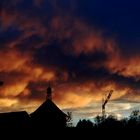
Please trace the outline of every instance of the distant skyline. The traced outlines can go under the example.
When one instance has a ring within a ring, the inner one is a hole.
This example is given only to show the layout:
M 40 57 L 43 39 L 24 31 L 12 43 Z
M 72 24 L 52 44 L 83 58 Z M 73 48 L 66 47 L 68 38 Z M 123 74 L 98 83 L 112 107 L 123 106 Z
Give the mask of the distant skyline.
M 109 114 L 115 114 L 119 118 L 127 116 L 133 111 L 131 110 L 140 109 L 140 23 L 139 15 L 140 11 L 139 7 L 140 3 L 138 0 L 54 0 L 15 0 L 11 1 L 7 0 L 2 0 L 0 4 L 0 80 L 4 81 L 4 85 L 0 89 L 0 112 L 5 112 L 21 110 L 25 110 L 31 112 L 37 108 L 45 99 L 48 83 L 51 82 L 53 89 L 53 100 L 58 106 L 66 112 L 69 111 L 73 112 L 74 122 L 80 118 L 92 118 L 97 115 L 101 114 L 101 108 L 102 98 L 111 90 L 115 90 L 106 108 Z

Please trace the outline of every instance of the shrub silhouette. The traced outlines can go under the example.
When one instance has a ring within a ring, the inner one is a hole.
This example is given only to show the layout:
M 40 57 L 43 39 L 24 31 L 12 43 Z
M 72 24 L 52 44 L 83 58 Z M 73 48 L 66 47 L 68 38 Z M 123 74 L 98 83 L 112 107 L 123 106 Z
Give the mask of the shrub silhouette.
M 67 112 L 67 120 L 66 118 L 67 123 L 67 127 L 73 127 L 73 125 L 72 121 L 73 123 L 72 112 Z
M 89 120 L 84 120 L 86 119 L 82 120 L 78 120 L 80 121 L 78 122 L 76 127 L 79 128 L 93 128 L 93 123 Z
M 131 115 L 130 115 L 128 120 L 127 123 L 127 128 L 136 128 L 140 127 L 140 111 L 139 110 L 135 110 L 133 111 L 132 111 Z
M 139 129 L 140 127 L 140 112 L 139 110 L 136 110 L 132 111 L 132 112 L 129 117 L 125 118 L 123 118 L 120 120 L 118 120 L 116 116 L 112 115 L 106 116 L 107 117 L 100 116 L 96 116 L 94 119 L 94 123 L 89 120 L 83 119 L 84 120 L 79 120 L 79 121 L 76 126 L 76 128 L 87 128 L 102 129 L 131 129 L 135 128 Z

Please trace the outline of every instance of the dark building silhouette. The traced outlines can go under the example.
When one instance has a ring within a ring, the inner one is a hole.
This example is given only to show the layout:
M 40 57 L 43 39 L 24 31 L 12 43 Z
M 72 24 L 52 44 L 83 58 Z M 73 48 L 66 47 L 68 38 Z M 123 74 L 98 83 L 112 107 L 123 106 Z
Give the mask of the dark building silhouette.
M 64 113 L 53 103 L 52 98 L 52 89 L 50 85 L 49 86 L 47 89 L 47 92 L 46 101 L 36 110 L 31 114 L 30 114 L 32 122 L 32 124 L 38 127 L 39 126 L 44 126 L 49 128 L 64 127 L 66 126 L 67 115 Z
M 23 112 L 14 112 L 4 113 L 0 113 L 0 129 L 16 128 L 25 128 L 25 129 L 29 127 L 30 121 L 30 119 L 28 113 L 25 111 L 21 111 Z
M 29 115 L 26 111 L 18 112 L 0 113 L 0 130 L 3 129 L 10 129 L 14 128 L 19 129 L 26 129 L 26 130 L 31 128 L 33 129 L 35 128 L 40 129 L 45 127 L 46 129 L 55 128 L 62 128 L 66 127 L 67 117 L 68 116 L 64 113 L 53 103 L 52 98 L 52 89 L 50 85 L 49 86 L 47 89 L 47 95 L 46 100 L 39 108 Z

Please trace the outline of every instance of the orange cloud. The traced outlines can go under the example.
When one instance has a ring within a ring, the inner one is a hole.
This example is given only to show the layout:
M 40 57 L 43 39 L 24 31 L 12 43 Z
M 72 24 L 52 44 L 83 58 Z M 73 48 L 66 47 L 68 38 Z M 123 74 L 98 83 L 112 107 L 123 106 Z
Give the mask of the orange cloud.
M 114 90 L 113 94 L 111 98 L 111 100 L 115 100 L 120 98 L 124 96 L 128 93 L 130 89 L 128 88 L 126 88 L 118 89 L 118 87 L 115 83 L 111 83 L 109 84 L 103 85 L 99 87 L 93 82 L 83 82 L 83 84 L 73 83 L 66 84 L 59 86 L 55 89 L 54 90 L 54 97 L 53 97 L 56 102 L 63 108 L 75 108 L 87 106 L 93 103 L 97 102 L 101 103 L 102 102 L 102 98 L 106 96 L 105 95 L 109 93 L 110 89 L 112 89 Z
M 19 71 L 24 68 L 24 65 L 27 64 L 29 59 L 30 59 L 28 55 L 24 54 L 21 54 L 23 53 L 16 51 L 18 50 L 10 49 L 4 49 L 0 51 L 0 55 L 2 59 L 0 59 L 0 71 L 3 72 L 18 71 Z
M 84 23 L 85 22 L 69 15 L 65 16 L 58 15 L 59 13 L 49 19 L 47 14 L 40 18 L 35 16 L 29 17 L 15 10 L 11 13 L 7 10 L 2 10 L 2 25 L 4 29 L 8 29 L 11 25 L 16 26 L 18 31 L 19 31 L 23 34 L 12 41 L 8 41 L 3 45 L 1 46 L 5 48 L 0 50 L 0 55 L 2 59 L 0 59 L 0 78 L 6 83 L 0 90 L 0 96 L 1 98 L 0 103 L 1 107 L 7 107 L 12 110 L 19 109 L 26 109 L 30 111 L 36 108 L 41 102 L 44 99 L 48 81 L 53 81 L 54 87 L 54 101 L 63 108 L 77 108 L 87 106 L 94 102 L 101 102 L 103 96 L 112 89 L 114 90 L 112 100 L 120 99 L 123 98 L 130 93 L 134 92 L 134 89 L 131 89 L 127 83 L 124 85 L 110 78 L 114 74 L 123 76 L 123 78 L 129 77 L 133 77 L 136 81 L 140 79 L 139 56 L 134 56 L 129 58 L 125 58 L 117 44 L 113 38 L 105 37 L 100 29 L 96 29 Z M 93 77 L 94 69 L 102 68 L 106 70 L 108 73 L 102 77 L 102 72 L 100 78 L 96 77 L 96 72 Z M 95 53 L 103 53 L 104 57 L 100 61 L 95 62 L 94 57 Z M 31 39 L 34 35 L 41 38 L 39 42 L 35 39 Z M 37 5 L 41 4 L 42 0 L 34 0 L 35 4 Z M 39 61 L 37 61 L 36 53 L 40 53 L 38 57 L 44 57 Z M 82 55 L 88 59 L 81 62 Z M 51 54 L 47 53 L 51 49 Z M 58 46 L 52 45 L 58 43 Z M 128 96 L 129 99 L 134 100 L 130 98 L 132 97 Z M 50 61 L 50 56 L 53 56 Z
M 36 82 L 43 81 L 49 81 L 55 79 L 55 72 L 45 69 L 34 64 L 32 64 L 32 55 L 27 53 L 25 54 L 15 49 L 4 49 L 0 51 L 0 54 L 2 59 L 0 59 L 0 69 L 1 75 L 0 73 L 1 80 L 5 81 L 4 82 L 4 86 L 0 88 L 1 97 L 15 97 L 22 93 L 23 92 L 28 90 L 27 88 L 28 84 L 32 81 Z M 28 94 L 30 94 L 29 91 Z

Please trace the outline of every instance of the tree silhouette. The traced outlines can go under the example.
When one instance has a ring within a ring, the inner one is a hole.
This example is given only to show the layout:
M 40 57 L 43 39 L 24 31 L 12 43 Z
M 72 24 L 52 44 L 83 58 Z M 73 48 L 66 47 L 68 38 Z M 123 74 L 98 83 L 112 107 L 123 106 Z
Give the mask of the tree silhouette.
M 127 124 L 127 128 L 135 128 L 140 127 L 140 111 L 139 110 L 136 110 L 132 111 L 131 115 L 129 117 Z
M 103 123 L 103 122 L 105 118 L 103 116 L 99 116 L 99 115 L 95 117 L 94 120 L 97 127 L 102 123 Z
M 86 119 L 82 120 L 78 120 L 80 121 L 78 122 L 76 127 L 79 128 L 93 128 L 93 123 L 89 120 L 84 120 Z
M 73 122 L 72 124 L 73 121 L 72 116 L 72 112 L 67 112 L 67 127 L 73 127 Z
M 122 128 L 123 127 L 123 123 L 121 121 L 117 120 L 117 117 L 113 115 L 109 115 L 109 116 L 105 118 L 101 116 L 98 116 L 94 119 L 96 124 L 96 127 L 100 129 L 101 127 L 101 129 L 104 128 L 102 129 L 106 128 L 110 128 L 108 129 L 113 128 Z

